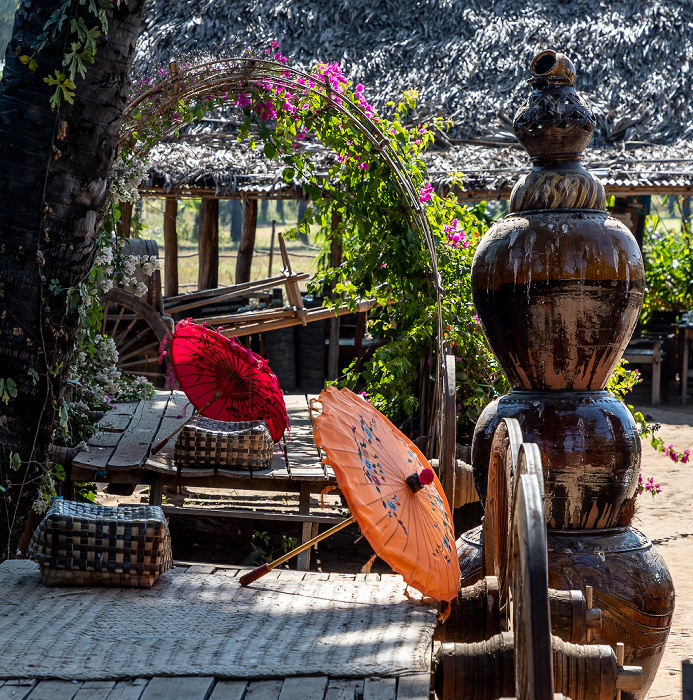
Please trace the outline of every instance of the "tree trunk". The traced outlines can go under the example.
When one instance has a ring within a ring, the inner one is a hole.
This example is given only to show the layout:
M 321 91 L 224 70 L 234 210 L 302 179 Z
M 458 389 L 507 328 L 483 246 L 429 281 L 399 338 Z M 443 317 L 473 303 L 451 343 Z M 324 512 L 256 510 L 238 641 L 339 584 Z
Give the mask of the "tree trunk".
M 56 410 L 60 405 L 78 324 L 77 308 L 68 304 L 68 291 L 85 279 L 93 263 L 97 232 L 103 220 L 109 174 L 116 153 L 120 123 L 129 88 L 128 77 L 144 0 L 132 0 L 109 12 L 109 32 L 98 40 L 94 64 L 88 67 L 86 78 L 78 77 L 73 106 L 63 101 L 59 109 L 52 111 L 48 103 L 53 90 L 43 79 L 61 69 L 66 43 L 62 35 L 37 54 L 38 69 L 31 73 L 18 56 L 32 53 L 31 46 L 56 7 L 54 0 L 23 0 L 17 13 L 0 90 L 0 310 L 0 378 L 13 378 L 18 395 L 0 408 L 0 482 L 5 490 L 0 492 L 0 559 L 13 555 L 36 493 L 36 483 L 46 459 Z M 10 454 L 18 454 L 21 461 L 18 470 L 10 467 Z M 96 19 L 84 16 L 88 27 L 96 25 Z
M 219 199 L 202 199 L 200 209 L 198 251 L 199 255 L 198 284 L 198 290 L 218 288 L 219 244 Z

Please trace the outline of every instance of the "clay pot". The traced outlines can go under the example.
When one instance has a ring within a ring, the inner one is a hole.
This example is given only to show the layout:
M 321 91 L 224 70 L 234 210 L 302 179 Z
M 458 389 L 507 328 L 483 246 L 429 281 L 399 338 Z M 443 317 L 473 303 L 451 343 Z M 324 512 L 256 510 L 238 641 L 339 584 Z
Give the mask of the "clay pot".
M 558 590 L 584 590 L 587 585 L 593 586 L 593 606 L 602 610 L 602 628 L 592 630 L 590 643 L 614 646 L 619 642 L 625 643 L 625 664 L 643 667 L 643 682 L 640 691 L 623 691 L 622 700 L 644 700 L 656 674 L 670 629 L 675 600 L 673 582 L 664 561 L 647 537 L 631 526 L 604 530 L 582 531 L 547 531 L 549 587 Z M 463 579 L 460 587 L 470 586 L 481 579 L 481 527 L 466 532 L 456 541 Z
M 532 390 L 571 390 L 586 391 L 603 389 L 625 348 L 636 325 L 642 301 L 645 280 L 643 263 L 635 238 L 625 226 L 605 212 L 568 210 L 529 212 L 509 216 L 491 227 L 480 243 L 473 260 L 471 281 L 474 304 L 484 333 L 513 389 Z
M 673 581 L 664 561 L 647 537 L 633 527 L 587 532 L 564 532 L 548 531 L 549 587 L 566 590 L 594 586 L 594 607 L 602 609 L 602 628 L 592 630 L 591 643 L 615 645 L 619 642 L 625 643 L 625 664 L 643 667 L 643 683 L 639 691 L 623 691 L 622 700 L 644 700 L 653 681 L 661 660 L 671 625 L 675 599 Z
M 629 506 L 637 486 L 641 453 L 640 439 L 633 418 L 625 405 L 605 392 L 533 392 L 515 391 L 488 404 L 478 420 L 472 444 L 472 462 L 475 484 L 481 499 L 484 503 L 492 437 L 501 418 L 516 418 L 520 424 L 524 441 L 538 444 L 543 465 L 547 524 L 551 528 L 585 529 L 609 527 L 630 522 L 631 510 Z

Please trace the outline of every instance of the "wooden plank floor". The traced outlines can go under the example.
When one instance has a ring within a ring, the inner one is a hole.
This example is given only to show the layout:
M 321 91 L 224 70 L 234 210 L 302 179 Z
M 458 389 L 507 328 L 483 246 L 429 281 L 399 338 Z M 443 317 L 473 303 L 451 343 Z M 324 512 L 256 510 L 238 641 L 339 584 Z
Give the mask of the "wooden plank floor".
M 323 676 L 251 681 L 226 680 L 200 676 L 140 678 L 120 681 L 94 681 L 80 682 L 60 680 L 20 680 L 0 681 L 0 700 L 362 700 L 429 700 L 429 673 L 397 678 L 340 679 Z

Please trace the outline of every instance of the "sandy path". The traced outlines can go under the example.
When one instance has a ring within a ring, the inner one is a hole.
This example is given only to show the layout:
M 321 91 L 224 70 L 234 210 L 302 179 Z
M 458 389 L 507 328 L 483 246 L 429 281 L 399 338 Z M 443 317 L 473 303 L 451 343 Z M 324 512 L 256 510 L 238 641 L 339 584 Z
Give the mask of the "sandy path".
M 656 678 L 648 696 L 650 700 L 677 700 L 681 698 L 681 663 L 684 658 L 693 658 L 693 461 L 686 464 L 674 463 L 670 458 L 655 452 L 648 443 L 643 445 L 642 472 L 644 477 L 654 476 L 661 485 L 663 492 L 653 499 L 649 494 L 641 494 L 633 524 L 651 539 L 664 558 L 673 578 L 676 591 L 676 606 L 669 640 Z M 654 408 L 642 406 L 639 410 L 662 425 L 659 434 L 667 445 L 671 443 L 680 452 L 687 448 L 693 452 L 693 406 L 681 407 Z

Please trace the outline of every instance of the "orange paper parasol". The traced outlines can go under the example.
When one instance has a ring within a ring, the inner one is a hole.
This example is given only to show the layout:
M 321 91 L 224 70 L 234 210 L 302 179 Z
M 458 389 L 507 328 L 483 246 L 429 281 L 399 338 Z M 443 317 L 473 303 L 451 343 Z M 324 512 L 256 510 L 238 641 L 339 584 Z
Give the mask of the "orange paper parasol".
M 407 583 L 425 595 L 440 601 L 451 601 L 458 593 L 460 575 L 450 511 L 441 485 L 420 450 L 386 418 L 365 400 L 347 389 L 329 387 L 321 393 L 322 414 L 316 418 L 314 434 L 316 444 L 326 453 L 325 462 L 332 467 L 352 514 L 377 555 L 404 577 Z

